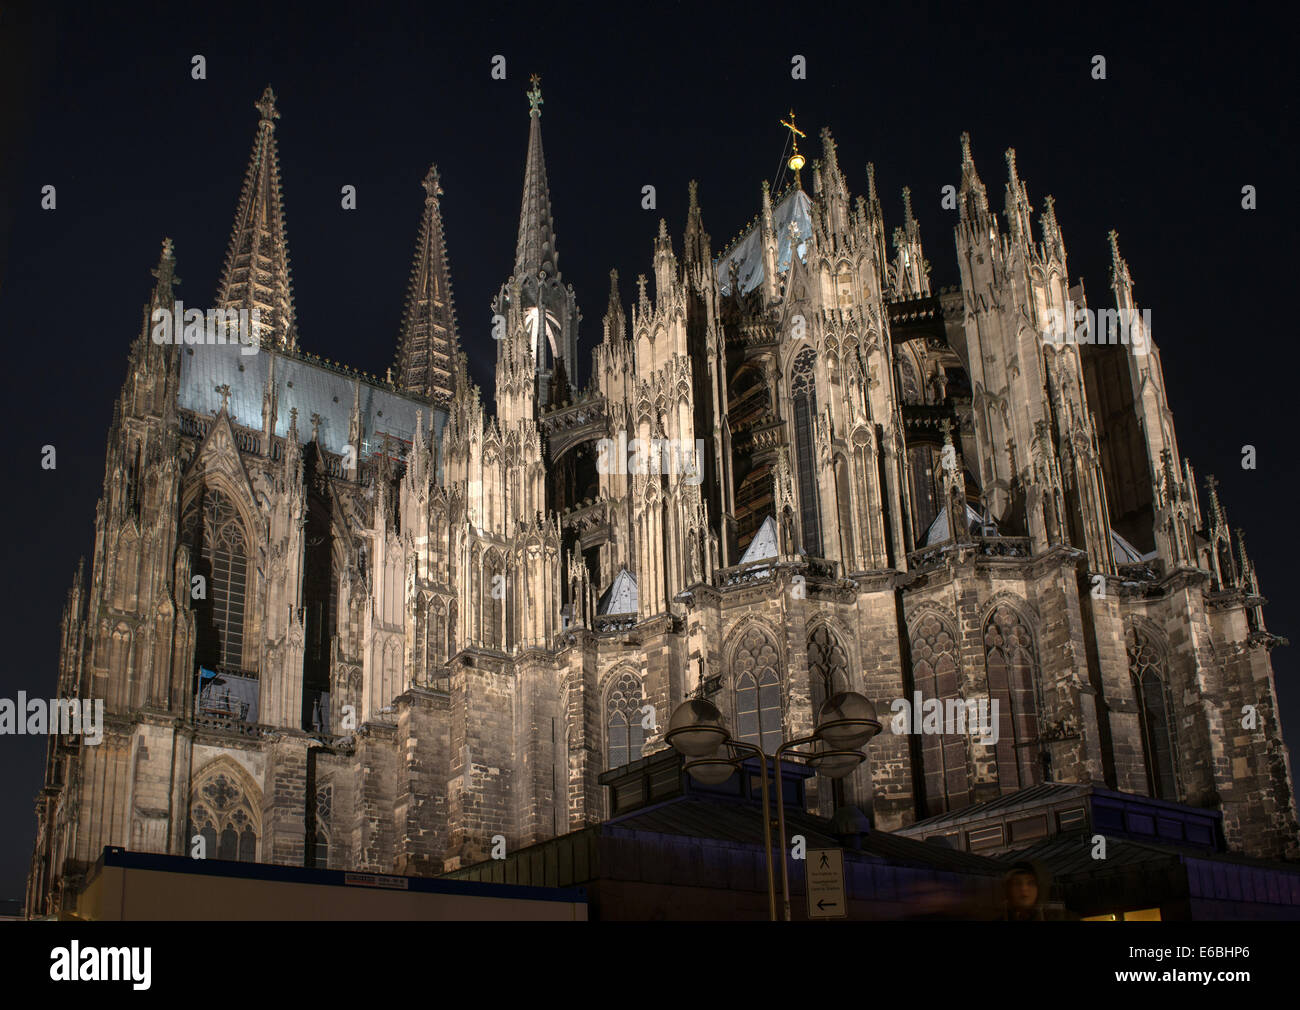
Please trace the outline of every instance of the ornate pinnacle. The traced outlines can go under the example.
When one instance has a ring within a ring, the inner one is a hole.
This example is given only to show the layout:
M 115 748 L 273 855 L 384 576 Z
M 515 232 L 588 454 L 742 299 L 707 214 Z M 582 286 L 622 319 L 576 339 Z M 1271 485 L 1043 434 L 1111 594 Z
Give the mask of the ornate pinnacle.
M 432 164 L 422 184 L 426 191 L 427 199 L 431 200 L 435 200 L 443 194 L 443 190 L 440 183 L 440 177 L 436 163 Z
M 162 251 L 158 265 L 151 272 L 152 276 L 156 278 L 165 295 L 170 291 L 170 287 L 178 283 L 180 279 L 175 277 L 174 272 L 175 262 L 174 247 L 171 238 L 164 238 L 162 246 Z
M 268 84 L 259 101 L 255 103 L 255 107 L 259 110 L 262 122 L 270 124 L 281 116 L 275 106 L 276 98 L 270 85 Z
M 544 103 L 540 89 L 540 76 L 534 73 L 530 78 L 530 82 L 532 86 L 531 90 L 527 92 L 527 96 L 530 108 L 530 115 L 536 114 L 540 116 L 540 106 Z

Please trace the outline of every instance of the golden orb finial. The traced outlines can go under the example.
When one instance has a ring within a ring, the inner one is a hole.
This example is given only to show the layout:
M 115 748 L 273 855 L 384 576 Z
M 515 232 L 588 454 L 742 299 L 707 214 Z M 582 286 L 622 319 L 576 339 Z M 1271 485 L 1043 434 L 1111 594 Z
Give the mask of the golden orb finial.
M 805 133 L 797 128 L 794 110 L 790 109 L 789 120 L 781 120 L 780 124 L 790 130 L 792 143 L 792 154 L 788 162 L 789 168 L 798 173 L 806 163 L 804 157 L 798 150 L 798 138 L 807 137 Z

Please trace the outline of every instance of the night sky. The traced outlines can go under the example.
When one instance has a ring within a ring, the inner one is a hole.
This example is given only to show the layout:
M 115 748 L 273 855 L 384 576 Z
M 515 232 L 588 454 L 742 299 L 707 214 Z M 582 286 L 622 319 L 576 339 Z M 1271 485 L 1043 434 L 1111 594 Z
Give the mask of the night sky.
M 563 279 L 577 288 L 584 380 L 607 301 L 609 269 L 619 269 L 625 305 L 632 301 L 637 273 L 651 274 L 652 240 L 664 216 L 680 256 L 689 180 L 694 178 L 715 255 L 758 213 L 761 181 L 775 178 L 786 139 L 778 121 L 794 106 L 810 159 L 820 156 L 819 130 L 831 127 L 853 196 L 866 192 L 865 163 L 873 160 L 889 233 L 902 221 L 901 187 L 910 186 L 935 286 L 958 283 L 952 231 L 957 212 L 940 209 L 940 187 L 959 183 L 960 132 L 970 131 L 976 165 L 1000 213 L 1010 145 L 1038 216 L 1045 195 L 1054 195 L 1073 282 L 1082 275 L 1092 307 L 1112 306 L 1106 233 L 1114 227 L 1161 352 L 1181 449 L 1202 476 L 1215 473 L 1232 525 L 1244 527 L 1266 597 L 1269 629 L 1296 642 L 1272 653 L 1289 739 L 1300 740 L 1300 597 L 1291 449 L 1284 441 L 1297 354 L 1289 300 L 1295 285 L 1295 80 L 1288 27 L 1235 12 L 1225 21 L 1154 18 L 1137 8 L 1048 15 L 925 9 L 903 16 L 874 4 L 739 6 L 657 3 L 560 16 L 546 3 L 494 14 L 487 4 L 315 7 L 302 19 L 237 4 L 166 4 L 122 12 L 123 5 L 0 10 L 0 332 L 6 352 L 4 414 L 12 459 L 4 492 L 6 661 L 0 669 L 0 697 L 49 696 L 55 687 L 60 616 L 78 558 L 91 552 L 107 430 L 165 235 L 175 240 L 181 299 L 206 306 L 214 295 L 258 118 L 252 105 L 269 82 L 276 92 L 284 204 L 302 349 L 381 375 L 392 360 L 430 163 L 437 161 L 461 341 L 490 403 L 493 355 L 489 302 L 513 267 L 528 122 L 528 75 L 542 75 L 544 140 Z M 33 842 L 46 739 L 0 736 L 0 899 L 21 897 Z M 42 186 L 57 186 L 57 211 L 40 210 Z M 808 80 L 791 80 L 792 55 L 807 57 Z M 341 186 L 357 186 L 357 210 L 341 209 Z M 57 446 L 57 470 L 40 469 L 43 445 Z M 1107 81 L 1091 78 L 1093 54 L 1107 57 Z M 1241 209 L 1241 188 L 1256 186 L 1258 210 Z M 642 186 L 657 187 L 658 209 L 641 209 Z M 1242 445 L 1256 446 L 1258 469 L 1242 470 Z M 207 57 L 207 80 L 191 79 L 193 55 Z M 507 80 L 490 77 L 495 54 L 507 57 Z

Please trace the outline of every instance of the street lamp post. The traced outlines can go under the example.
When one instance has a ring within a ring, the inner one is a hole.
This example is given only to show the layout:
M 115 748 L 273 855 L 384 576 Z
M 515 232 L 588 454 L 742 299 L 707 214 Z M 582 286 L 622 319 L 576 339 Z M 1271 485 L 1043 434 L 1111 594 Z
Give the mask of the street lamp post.
M 819 710 L 817 728 L 812 736 L 780 743 L 774 755 L 784 921 L 791 921 L 783 800 L 782 755 L 787 752 L 806 759 L 818 772 L 831 778 L 843 778 L 866 759 L 860 749 L 881 729 L 873 704 L 855 692 L 843 692 L 826 701 Z M 702 699 L 691 699 L 676 708 L 664 739 L 686 759 L 685 770 L 703 784 L 720 784 L 736 772 L 737 759 L 717 757 L 723 746 L 751 752 L 759 758 L 761 769 L 761 791 L 770 919 L 776 922 L 775 885 L 772 856 L 770 803 L 768 781 L 768 755 L 758 746 L 732 738 L 716 706 Z M 822 748 L 810 754 L 793 750 L 810 742 Z

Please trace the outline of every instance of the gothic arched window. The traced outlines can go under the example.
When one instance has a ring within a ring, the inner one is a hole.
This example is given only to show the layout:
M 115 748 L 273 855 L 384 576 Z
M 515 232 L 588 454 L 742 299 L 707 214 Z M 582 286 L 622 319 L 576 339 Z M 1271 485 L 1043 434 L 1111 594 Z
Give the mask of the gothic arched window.
M 791 379 L 791 394 L 793 405 L 794 449 L 794 464 L 797 470 L 800 511 L 801 546 L 804 553 L 811 557 L 821 557 L 823 553 L 821 535 L 815 441 L 813 431 L 817 408 L 814 373 L 816 354 L 811 348 L 807 348 L 796 357 Z
M 205 490 L 190 504 L 183 527 L 184 542 L 192 549 L 192 573 L 204 577 L 206 598 L 194 599 L 194 606 L 199 617 L 195 659 L 202 665 L 242 669 L 245 607 L 248 580 L 247 543 L 242 522 L 232 502 L 218 491 Z
M 1149 793 L 1154 798 L 1178 801 L 1178 792 L 1175 771 L 1175 753 L 1163 657 L 1156 645 L 1138 630 L 1130 628 L 1126 637 L 1129 668 L 1137 704 Z
M 260 824 L 257 802 L 249 796 L 230 766 L 220 767 L 225 762 L 219 761 L 216 767 L 202 773 L 191 795 L 187 849 L 192 846 L 194 835 L 201 835 L 206 843 L 205 858 L 249 862 L 255 861 L 257 840 Z
M 606 701 L 606 722 L 608 737 L 607 769 L 614 769 L 630 763 L 641 758 L 644 741 L 644 731 L 642 727 L 642 686 L 639 678 L 630 672 L 621 672 L 609 689 Z
M 328 861 L 332 799 L 332 783 L 326 783 L 317 787 L 315 805 L 315 846 L 314 865 L 319 868 L 328 868 Z
M 809 637 L 807 642 L 808 664 L 812 682 L 812 693 L 814 716 L 818 713 L 823 703 L 833 695 L 850 690 L 847 656 L 834 633 L 825 625 L 820 625 Z
M 1034 648 L 1030 633 L 1018 613 L 1009 606 L 998 606 L 985 624 L 984 637 L 990 703 L 997 701 L 999 709 L 998 741 L 995 748 L 999 784 L 1003 793 L 1037 783 L 1043 776 L 1038 760 L 1038 718 L 1035 697 L 1035 671 Z
M 819 716 L 822 704 L 836 694 L 847 691 L 850 687 L 847 656 L 834 633 L 824 623 L 812 632 L 807 641 L 808 666 L 812 683 L 811 695 L 814 720 Z M 831 787 L 830 794 L 834 807 L 842 807 L 848 802 L 846 790 L 848 783 L 845 779 L 835 779 Z
M 903 403 L 909 405 L 925 404 L 925 399 L 916 369 L 914 367 L 908 354 L 903 353 L 898 355 L 898 364 L 900 380 L 900 397 Z
M 912 630 L 910 635 L 915 690 L 921 694 L 922 702 L 934 699 L 946 707 L 948 699 L 962 700 L 958 677 L 957 647 L 952 635 L 936 615 L 926 613 Z M 960 733 L 945 734 L 923 733 L 920 740 L 924 773 L 925 805 L 927 813 L 931 815 L 962 807 L 969 803 L 969 787 L 965 741 Z M 967 735 L 972 731 L 969 722 L 966 726 Z
M 779 663 L 777 648 L 772 638 L 757 627 L 751 627 L 743 633 L 732 660 L 732 668 L 739 739 L 759 747 L 767 754 L 774 753 L 781 741 L 782 733 Z

